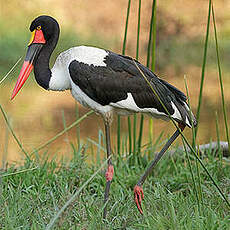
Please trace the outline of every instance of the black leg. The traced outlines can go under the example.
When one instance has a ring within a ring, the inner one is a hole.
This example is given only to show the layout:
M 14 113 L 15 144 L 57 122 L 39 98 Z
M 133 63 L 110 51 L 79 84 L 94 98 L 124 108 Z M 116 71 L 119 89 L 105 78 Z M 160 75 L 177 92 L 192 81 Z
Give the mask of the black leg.
M 179 130 L 176 130 L 174 134 L 172 135 L 168 141 L 164 146 L 160 152 L 156 155 L 154 159 L 141 177 L 138 182 L 134 188 L 134 197 L 137 207 L 141 214 L 143 213 L 141 206 L 141 201 L 144 197 L 143 190 L 142 186 L 145 181 L 147 177 L 153 169 L 154 167 L 159 161 L 162 157 L 166 151 L 170 146 L 176 139 L 179 136 L 180 132 Z M 185 125 L 181 124 L 179 124 L 179 128 L 183 131 L 185 127 Z
M 104 202 L 105 206 L 103 212 L 103 219 L 105 219 L 107 214 L 107 203 L 109 196 L 110 187 L 113 176 L 114 171 L 111 158 L 111 150 L 110 133 L 110 126 L 106 121 L 105 123 L 105 127 L 106 141 L 107 155 L 108 163 L 108 167 L 105 175 L 106 179 L 106 185 L 104 197 Z

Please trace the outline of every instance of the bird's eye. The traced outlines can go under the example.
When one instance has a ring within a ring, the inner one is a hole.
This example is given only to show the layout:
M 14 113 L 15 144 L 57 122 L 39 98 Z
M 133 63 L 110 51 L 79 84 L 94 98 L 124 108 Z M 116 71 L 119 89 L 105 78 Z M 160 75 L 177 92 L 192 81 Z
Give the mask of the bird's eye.
M 37 28 L 37 30 L 41 30 L 41 26 L 37 26 L 36 30 Z

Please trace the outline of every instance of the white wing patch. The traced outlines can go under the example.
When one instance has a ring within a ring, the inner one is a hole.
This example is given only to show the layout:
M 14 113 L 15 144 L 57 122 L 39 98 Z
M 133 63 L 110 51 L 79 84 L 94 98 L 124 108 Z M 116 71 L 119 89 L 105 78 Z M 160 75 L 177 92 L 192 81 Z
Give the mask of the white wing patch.
M 174 110 L 174 113 L 170 116 L 173 118 L 178 120 L 182 120 L 181 114 L 180 113 L 176 106 L 173 102 L 172 100 L 171 103 L 171 104 Z
M 105 50 L 94 47 L 79 46 L 79 47 L 72 48 L 71 52 L 75 53 L 75 60 L 79 62 L 81 62 L 85 64 L 97 66 L 106 66 L 106 63 L 104 62 L 105 58 L 108 54 Z
M 133 97 L 131 93 L 129 93 L 128 92 L 127 97 L 125 100 L 119 101 L 115 103 L 110 103 L 110 105 L 116 108 L 120 109 L 124 109 L 130 112 L 140 112 L 147 113 L 152 116 L 156 118 L 167 119 L 167 115 L 165 113 L 161 112 L 154 108 L 139 108 L 135 102 Z

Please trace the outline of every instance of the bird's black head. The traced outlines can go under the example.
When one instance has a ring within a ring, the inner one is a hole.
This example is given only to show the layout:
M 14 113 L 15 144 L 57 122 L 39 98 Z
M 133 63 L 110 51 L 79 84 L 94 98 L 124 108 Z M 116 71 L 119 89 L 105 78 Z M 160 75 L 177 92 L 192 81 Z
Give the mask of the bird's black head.
M 38 17 L 33 20 L 30 26 L 30 31 L 32 32 L 38 30 L 42 30 L 44 37 L 47 42 L 49 42 L 49 40 L 55 37 L 58 37 L 59 35 L 59 30 L 60 32 L 59 26 L 57 22 L 54 18 L 53 18 L 49 16 L 43 15 Z
M 29 43 L 24 63 L 21 70 L 16 84 L 11 98 L 13 99 L 21 88 L 25 82 L 28 78 L 33 68 L 35 67 L 35 77 L 37 81 L 42 87 L 47 89 L 50 75 L 49 62 L 50 56 L 54 49 L 57 43 L 59 36 L 59 30 L 60 32 L 59 26 L 56 20 L 52 17 L 43 15 L 35 18 L 31 24 L 30 29 L 32 33 L 31 39 Z M 40 73 L 40 75 L 36 77 L 36 73 Z

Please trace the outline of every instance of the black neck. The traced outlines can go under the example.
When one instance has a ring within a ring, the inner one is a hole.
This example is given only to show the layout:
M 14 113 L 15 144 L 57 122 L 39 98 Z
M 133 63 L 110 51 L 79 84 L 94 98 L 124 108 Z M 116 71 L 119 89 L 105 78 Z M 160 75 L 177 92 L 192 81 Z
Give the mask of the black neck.
M 52 74 L 49 65 L 50 57 L 52 53 L 56 46 L 59 36 L 59 28 L 57 28 L 57 29 L 53 35 L 47 42 L 43 47 L 40 52 L 38 56 L 34 65 L 34 70 L 35 78 L 38 84 L 45 89 L 48 89 L 49 87 L 49 82 Z

